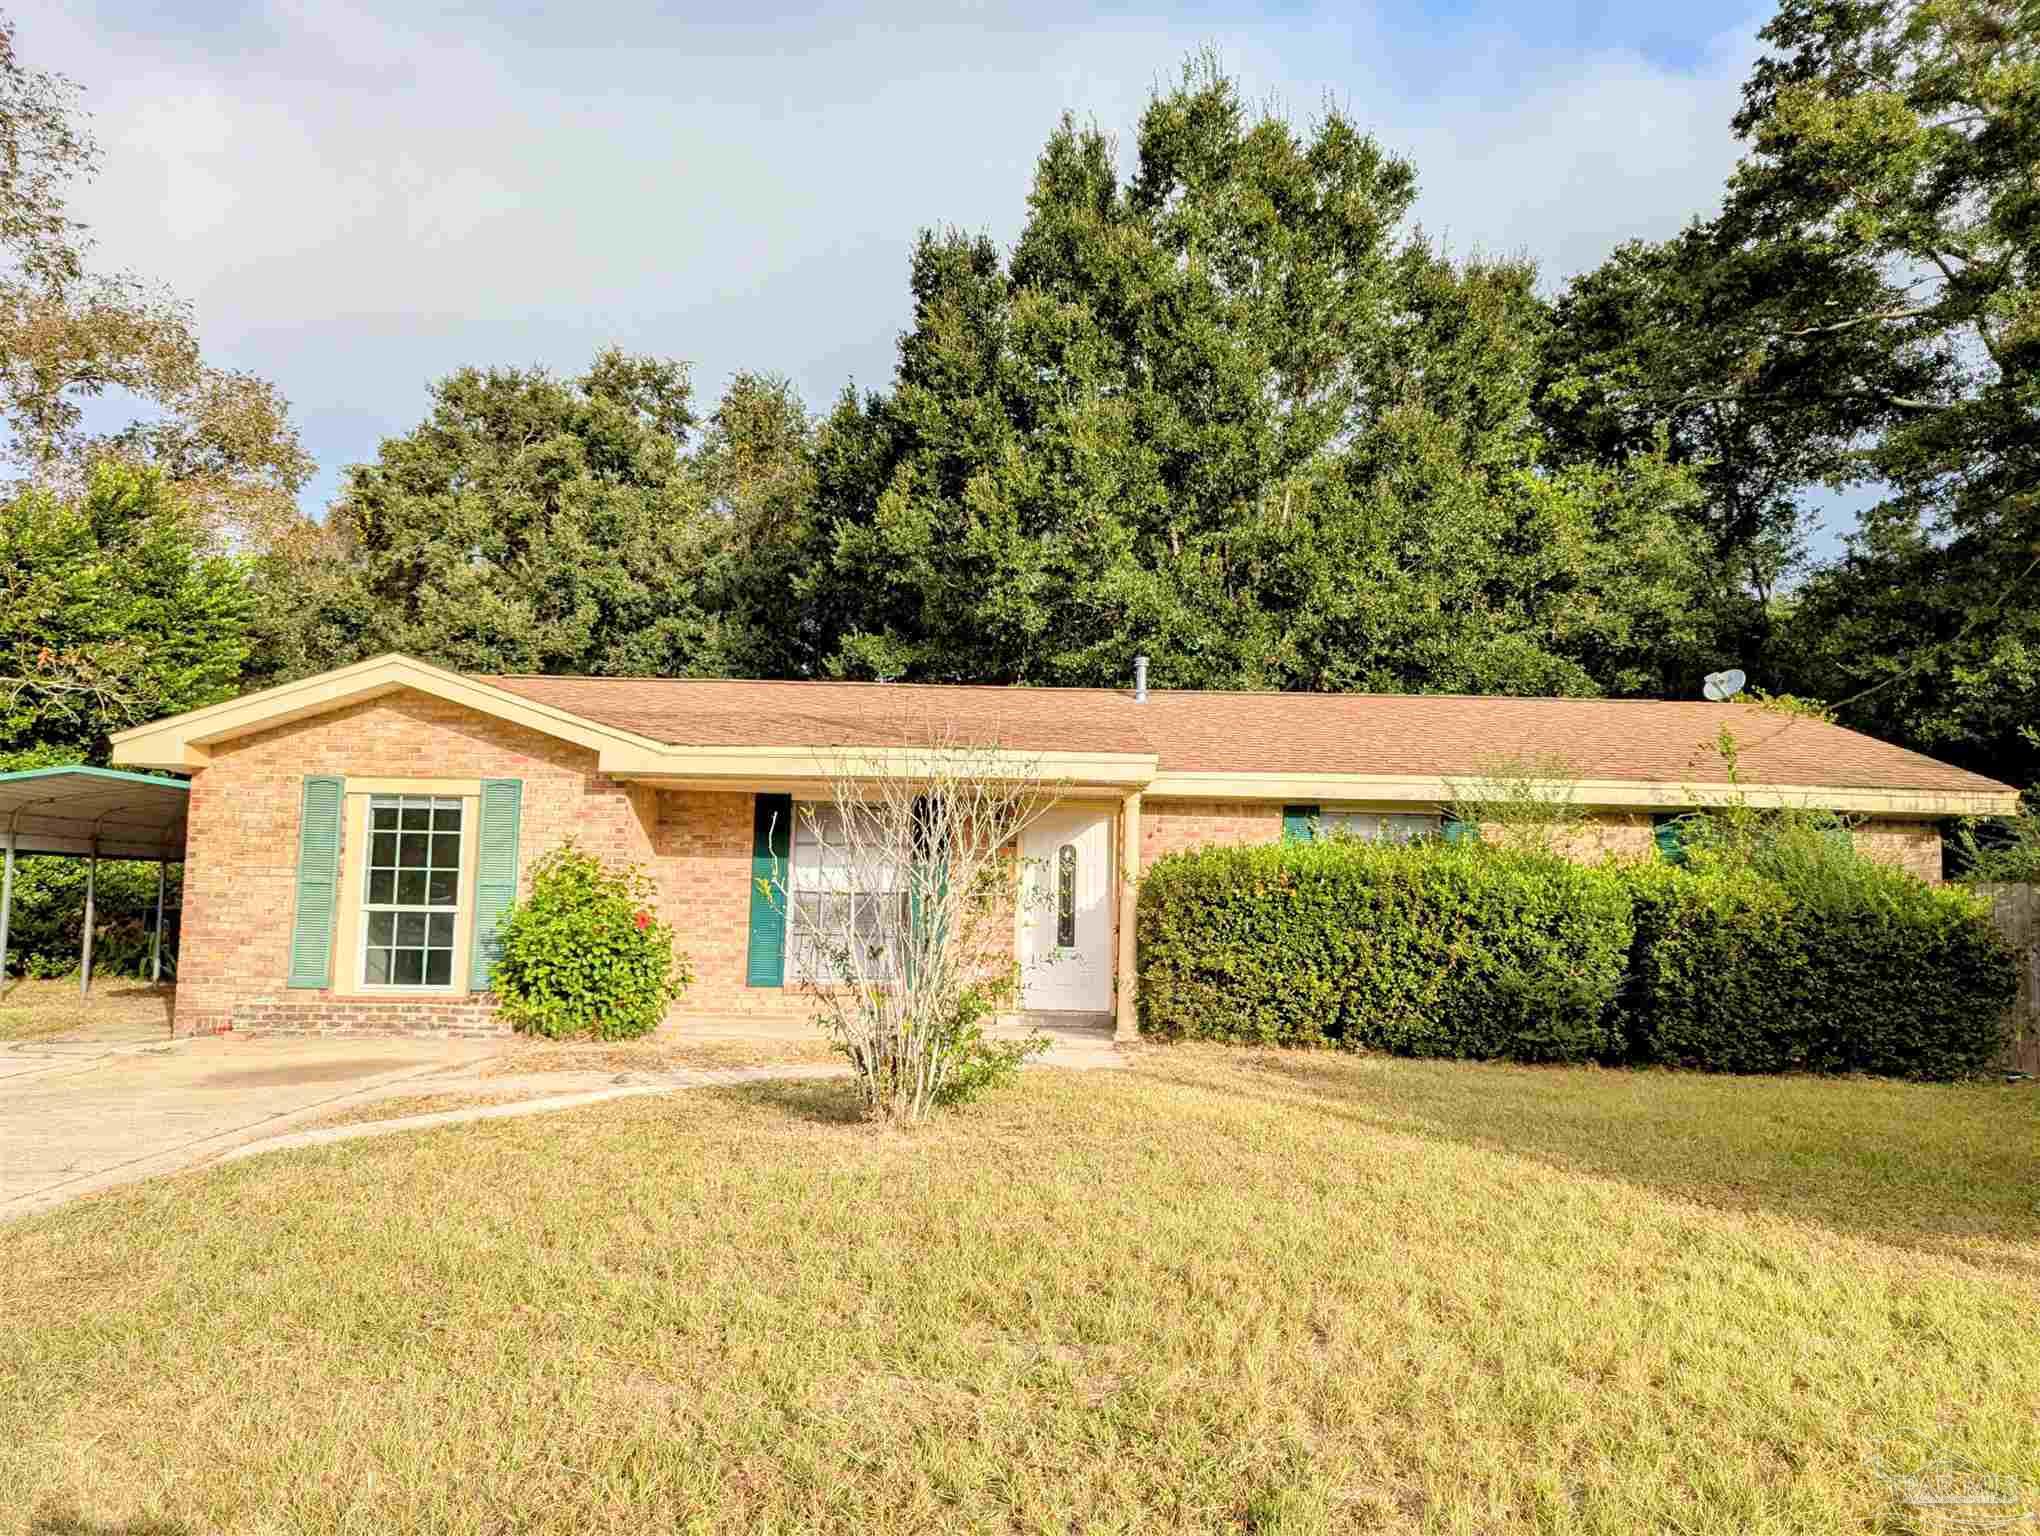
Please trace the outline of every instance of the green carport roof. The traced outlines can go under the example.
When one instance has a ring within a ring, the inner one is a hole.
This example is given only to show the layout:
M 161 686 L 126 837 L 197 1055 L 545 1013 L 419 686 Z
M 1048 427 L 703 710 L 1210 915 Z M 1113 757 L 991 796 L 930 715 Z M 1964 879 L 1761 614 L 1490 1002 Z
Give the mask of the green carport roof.
M 112 769 L 71 766 L 0 773 L 0 848 L 12 837 L 17 853 L 86 854 L 96 851 L 103 858 L 182 860 L 189 800 L 189 783 Z

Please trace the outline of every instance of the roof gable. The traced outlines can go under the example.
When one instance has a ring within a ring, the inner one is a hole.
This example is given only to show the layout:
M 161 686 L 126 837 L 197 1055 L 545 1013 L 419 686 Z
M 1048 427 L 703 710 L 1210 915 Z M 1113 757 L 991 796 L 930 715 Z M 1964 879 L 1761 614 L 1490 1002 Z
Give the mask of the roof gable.
M 594 749 L 659 751 L 660 742 L 502 691 L 484 680 L 438 668 L 402 655 L 390 654 L 116 733 L 111 737 L 113 761 L 124 765 L 187 772 L 205 767 L 213 745 L 407 688 Z

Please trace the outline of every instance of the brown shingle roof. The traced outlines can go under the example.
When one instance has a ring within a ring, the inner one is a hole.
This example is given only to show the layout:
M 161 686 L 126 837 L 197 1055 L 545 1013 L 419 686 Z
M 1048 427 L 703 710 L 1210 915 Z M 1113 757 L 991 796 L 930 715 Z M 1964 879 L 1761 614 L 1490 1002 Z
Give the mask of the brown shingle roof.
M 1725 724 L 1738 738 L 1741 780 L 1747 784 L 1957 792 L 2005 791 L 2008 786 L 1845 728 L 1747 705 L 1704 702 L 1449 696 L 1155 691 L 1144 705 L 1120 690 L 843 683 L 507 676 L 480 679 L 526 698 L 673 745 L 798 747 L 915 744 L 937 729 L 1018 750 L 1156 753 L 1161 773 L 1357 774 L 1416 777 L 1469 775 L 1495 756 L 1559 754 L 1581 779 L 1705 784 L 1728 782 L 1726 768 L 1713 743 Z
M 532 700 L 666 744 L 695 746 L 810 747 L 916 745 L 929 741 L 931 730 L 947 731 L 973 743 L 1029 752 L 1061 750 L 1145 754 L 1153 752 L 1129 695 L 1109 690 L 813 682 L 504 676 L 480 679 Z
M 1741 781 L 1752 784 L 2001 792 L 1994 781 L 1843 727 L 1741 704 L 1677 701 L 1403 695 L 1158 693 L 1151 696 L 1153 740 L 1164 772 L 1301 772 L 1437 776 L 1466 775 L 1494 757 L 1559 755 L 1579 779 L 1701 784 L 1729 782 L 1726 766 L 1714 744 L 1724 725 L 1736 736 Z

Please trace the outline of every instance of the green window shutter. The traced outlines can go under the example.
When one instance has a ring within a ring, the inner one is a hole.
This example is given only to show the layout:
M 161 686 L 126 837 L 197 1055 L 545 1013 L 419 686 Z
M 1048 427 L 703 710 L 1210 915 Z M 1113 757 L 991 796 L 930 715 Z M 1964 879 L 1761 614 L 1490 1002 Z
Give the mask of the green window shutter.
M 1464 821 L 1448 816 L 1442 823 L 1442 834 L 1445 842 L 1454 844 L 1463 842 L 1476 843 L 1480 841 L 1480 827 L 1478 823 Z
M 469 983 L 470 991 L 490 990 L 494 964 L 499 952 L 498 933 L 502 917 L 517 899 L 522 781 L 517 779 L 489 779 L 481 781 L 478 830 L 476 840 L 475 904 Z
M 757 794 L 754 803 L 754 827 L 751 867 L 751 896 L 746 984 L 755 987 L 779 987 L 784 985 L 786 937 L 785 885 L 792 819 L 792 796 L 780 794 Z
M 1681 816 L 1660 815 L 1653 818 L 1653 838 L 1659 854 L 1665 860 L 1675 865 L 1683 865 L 1687 860 L 1683 820 Z
M 1282 842 L 1308 842 L 1313 840 L 1315 826 L 1320 814 L 1320 807 L 1316 805 L 1288 805 L 1283 808 Z
M 344 779 L 336 776 L 305 776 L 303 787 L 294 920 L 287 983 L 290 988 L 325 988 L 331 984 L 332 954 L 338 897 Z

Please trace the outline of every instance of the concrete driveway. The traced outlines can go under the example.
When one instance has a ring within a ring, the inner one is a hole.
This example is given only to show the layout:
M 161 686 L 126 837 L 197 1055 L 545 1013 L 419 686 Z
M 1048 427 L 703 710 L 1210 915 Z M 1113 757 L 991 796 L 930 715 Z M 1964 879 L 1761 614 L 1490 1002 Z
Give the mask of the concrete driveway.
M 260 1039 L 228 1035 L 173 1043 L 31 1042 L 0 1048 L 0 1221 L 45 1208 L 85 1193 L 202 1162 L 244 1143 L 276 1135 L 297 1119 L 314 1117 L 334 1104 L 393 1082 L 457 1071 L 494 1055 L 502 1046 L 489 1041 L 337 1040 Z

